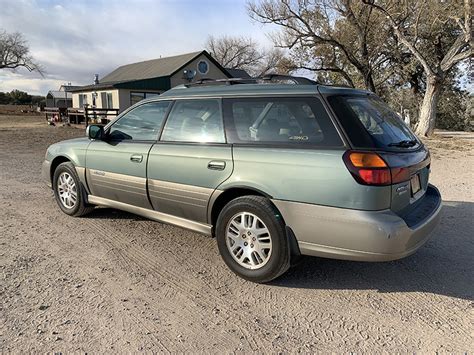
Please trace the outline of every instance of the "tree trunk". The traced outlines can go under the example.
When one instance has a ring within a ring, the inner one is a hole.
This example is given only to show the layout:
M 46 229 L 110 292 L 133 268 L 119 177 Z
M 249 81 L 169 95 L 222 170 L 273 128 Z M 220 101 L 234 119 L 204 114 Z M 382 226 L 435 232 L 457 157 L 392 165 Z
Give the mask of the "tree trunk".
M 367 73 L 366 75 L 365 73 L 365 78 L 364 78 L 366 89 L 373 92 L 374 93 L 376 93 L 375 83 L 374 82 L 371 73 Z
M 428 76 L 426 89 L 420 109 L 419 121 L 416 127 L 416 132 L 418 135 L 427 137 L 432 135 L 434 131 L 436 119 L 437 107 L 442 81 L 438 76 Z
M 358 66 L 360 67 L 355 67 L 358 69 L 364 80 L 364 84 L 366 89 L 373 92 L 374 93 L 376 93 L 375 83 L 374 83 L 371 70 L 368 66 Z

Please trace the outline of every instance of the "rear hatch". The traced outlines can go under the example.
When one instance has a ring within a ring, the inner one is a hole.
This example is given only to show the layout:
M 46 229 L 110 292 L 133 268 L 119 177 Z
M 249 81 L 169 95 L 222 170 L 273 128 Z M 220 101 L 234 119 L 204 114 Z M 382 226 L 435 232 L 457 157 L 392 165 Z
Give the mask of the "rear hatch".
M 398 115 L 391 110 L 381 99 L 372 94 L 357 94 L 353 95 L 331 95 L 326 98 L 352 145 L 352 150 L 345 155 L 345 162 L 351 172 L 359 183 L 370 185 L 391 185 L 391 209 L 398 214 L 406 214 L 417 206 L 425 195 L 428 188 L 430 165 L 430 157 L 427 149 Z

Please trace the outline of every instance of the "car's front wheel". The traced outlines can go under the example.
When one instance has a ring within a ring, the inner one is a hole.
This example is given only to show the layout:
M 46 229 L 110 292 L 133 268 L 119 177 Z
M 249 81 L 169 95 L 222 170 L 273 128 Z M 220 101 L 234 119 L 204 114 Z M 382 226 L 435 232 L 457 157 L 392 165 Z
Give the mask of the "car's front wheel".
M 67 214 L 73 216 L 81 216 L 90 212 L 94 207 L 85 203 L 85 194 L 75 168 L 73 164 L 69 162 L 59 164 L 54 172 L 53 179 L 53 187 L 54 193 L 57 203 L 62 211 Z
M 290 258 L 288 242 L 285 231 L 285 226 L 281 217 L 276 209 L 267 198 L 259 196 L 243 196 L 230 201 L 223 209 L 219 215 L 216 228 L 217 241 L 220 253 L 224 261 L 233 272 L 247 280 L 261 283 L 268 282 L 282 275 L 290 267 Z

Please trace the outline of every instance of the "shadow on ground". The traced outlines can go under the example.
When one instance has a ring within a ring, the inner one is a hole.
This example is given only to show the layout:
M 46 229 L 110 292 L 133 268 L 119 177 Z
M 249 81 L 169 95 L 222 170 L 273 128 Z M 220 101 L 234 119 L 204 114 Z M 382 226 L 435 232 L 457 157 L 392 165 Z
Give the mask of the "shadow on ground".
M 459 298 L 474 301 L 474 203 L 466 202 L 454 202 L 446 201 L 443 206 L 440 225 L 435 230 L 431 239 L 413 255 L 397 261 L 377 263 L 352 262 L 310 257 L 303 258 L 301 262 L 280 278 L 271 283 L 275 286 L 318 289 L 375 289 L 382 293 L 395 292 L 425 292 Z
M 111 208 L 105 207 L 96 208 L 90 213 L 84 216 L 83 218 L 102 219 L 112 219 L 131 220 L 135 220 L 137 221 L 142 220 L 146 220 L 146 218 L 127 212 Z
M 466 202 L 444 201 L 440 225 L 436 228 L 431 239 L 413 255 L 397 261 L 378 263 L 370 263 L 335 260 L 312 257 L 304 257 L 299 264 L 288 271 L 285 275 L 274 281 L 269 285 L 280 287 L 317 289 L 347 289 L 351 290 L 368 289 L 375 289 L 382 293 L 397 292 L 425 292 L 459 298 L 474 301 L 474 203 Z M 146 220 L 139 216 L 109 208 L 98 208 L 84 218 L 142 220 Z

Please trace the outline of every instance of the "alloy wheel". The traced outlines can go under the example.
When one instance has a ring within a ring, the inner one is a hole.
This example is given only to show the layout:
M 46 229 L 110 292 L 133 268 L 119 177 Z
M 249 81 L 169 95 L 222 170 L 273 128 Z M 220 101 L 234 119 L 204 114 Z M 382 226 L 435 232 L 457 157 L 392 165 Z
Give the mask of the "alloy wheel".
M 74 208 L 77 202 L 77 189 L 76 184 L 72 176 L 67 172 L 62 172 L 59 176 L 57 182 L 57 186 L 59 198 L 62 204 L 65 208 L 70 209 Z
M 229 251 L 234 260 L 241 266 L 248 269 L 258 269 L 264 266 L 270 258 L 272 250 L 272 239 L 269 231 L 267 227 L 261 219 L 253 213 L 245 212 L 240 212 L 232 217 L 229 222 L 226 229 L 226 244 Z

